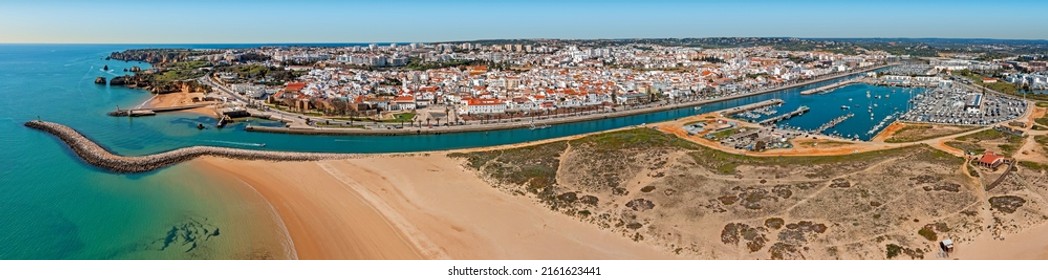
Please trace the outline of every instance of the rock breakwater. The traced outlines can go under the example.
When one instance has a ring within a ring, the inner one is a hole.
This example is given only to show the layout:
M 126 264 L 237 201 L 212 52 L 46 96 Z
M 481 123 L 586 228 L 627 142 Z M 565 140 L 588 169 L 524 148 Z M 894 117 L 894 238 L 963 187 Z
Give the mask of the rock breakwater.
M 247 160 L 292 161 L 310 161 L 353 158 L 357 155 L 346 154 L 262 151 L 210 146 L 193 146 L 150 155 L 129 157 L 114 154 L 83 135 L 74 129 L 57 123 L 36 120 L 26 122 L 24 126 L 52 134 L 68 145 L 72 151 L 84 161 L 100 168 L 119 173 L 136 173 L 147 172 L 203 156 L 211 156 Z

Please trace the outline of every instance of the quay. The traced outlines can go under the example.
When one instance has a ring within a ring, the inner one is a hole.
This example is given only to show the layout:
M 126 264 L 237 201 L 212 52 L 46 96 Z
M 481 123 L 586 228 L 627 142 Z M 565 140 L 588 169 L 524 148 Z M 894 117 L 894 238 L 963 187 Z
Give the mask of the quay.
M 861 79 L 847 79 L 849 80 L 842 81 L 828 85 L 812 89 L 806 90 L 801 92 L 802 95 L 807 95 L 821 93 L 829 92 L 835 89 L 859 82 Z
M 725 116 L 728 116 L 736 114 L 755 110 L 771 106 L 780 105 L 785 102 L 781 99 L 771 99 L 756 103 L 745 105 L 723 110 L 721 114 Z
M 192 104 L 163 107 L 148 107 L 124 110 L 118 109 L 107 114 L 110 116 L 127 116 L 132 117 L 147 116 L 151 116 L 157 113 L 176 111 L 194 109 L 203 107 L 215 104 L 215 102 L 201 102 Z
M 829 129 L 837 125 L 854 116 L 853 112 L 843 115 L 833 119 L 822 125 L 813 131 L 813 133 L 818 134 L 822 134 L 824 131 Z
M 791 112 L 784 114 L 768 119 L 759 122 L 758 124 L 762 125 L 767 125 L 775 123 L 779 121 L 789 119 L 793 117 L 799 116 L 810 111 L 810 108 L 806 106 L 802 106 L 797 109 Z
M 74 153 L 88 164 L 110 171 L 118 173 L 136 173 L 147 172 L 203 156 L 211 156 L 247 160 L 294 161 L 310 161 L 353 158 L 359 156 L 348 154 L 320 153 L 288 152 L 263 151 L 210 146 L 193 146 L 150 155 L 131 157 L 117 155 L 102 147 L 72 128 L 56 123 L 37 120 L 25 122 L 24 126 L 42 131 L 53 135 L 66 144 Z

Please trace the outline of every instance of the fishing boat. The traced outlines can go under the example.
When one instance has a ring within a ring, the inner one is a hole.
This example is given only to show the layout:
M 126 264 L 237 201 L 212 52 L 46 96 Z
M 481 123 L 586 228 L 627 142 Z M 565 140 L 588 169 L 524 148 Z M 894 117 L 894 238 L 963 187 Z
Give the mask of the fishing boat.
M 531 125 L 530 123 L 529 129 L 532 130 L 542 129 L 550 127 L 551 126 L 547 124 L 543 124 L 537 125 L 533 123 Z

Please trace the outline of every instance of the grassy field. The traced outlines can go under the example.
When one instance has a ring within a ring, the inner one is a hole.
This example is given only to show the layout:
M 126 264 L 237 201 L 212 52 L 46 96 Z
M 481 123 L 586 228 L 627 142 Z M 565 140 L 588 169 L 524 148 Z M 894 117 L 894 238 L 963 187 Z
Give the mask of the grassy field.
M 199 78 L 203 76 L 204 72 L 197 69 L 208 66 L 210 62 L 204 61 L 190 60 L 192 61 L 185 61 L 176 63 L 165 69 L 159 74 L 154 76 L 157 81 L 166 82 Z
M 986 150 L 987 145 L 994 146 L 1005 156 L 1011 156 L 1017 151 L 1022 144 L 1023 137 L 1007 134 L 993 129 L 989 129 L 972 134 L 957 138 L 956 141 L 947 142 L 947 145 L 968 151 L 980 153 Z
M 1028 161 L 1020 161 L 1019 160 L 1018 165 L 1024 168 L 1037 171 L 1048 171 L 1048 164 Z
M 976 127 L 969 127 L 957 126 L 924 124 L 906 123 L 904 127 L 895 132 L 892 136 L 885 140 L 886 143 L 901 143 L 916 142 L 964 132 L 976 129 Z
M 924 145 L 907 147 L 845 155 L 829 156 L 791 156 L 769 157 L 755 157 L 733 154 L 703 147 L 690 153 L 696 162 L 720 174 L 734 174 L 739 166 L 745 165 L 754 166 L 778 166 L 782 167 L 822 165 L 832 164 L 841 165 L 850 165 L 857 162 L 874 161 L 885 158 L 916 154 L 920 149 L 924 149 Z M 930 160 L 939 161 L 945 161 L 951 164 L 960 164 L 963 160 L 934 149 L 927 149 L 927 153 L 920 154 Z
M 1036 123 L 1044 126 L 1048 126 L 1048 116 L 1044 116 L 1046 117 L 1043 117 L 1035 119 L 1035 121 Z
M 972 153 L 979 154 L 983 153 L 986 149 L 979 145 L 972 143 L 967 142 L 951 141 L 944 143 L 948 146 L 956 148 L 964 151 L 968 153 Z
M 728 129 L 712 133 L 709 134 L 711 140 L 719 141 L 725 139 L 738 132 L 738 128 L 730 128 L 732 129 Z
M 1005 137 L 1004 133 L 993 129 L 989 129 L 976 133 L 957 138 L 957 140 L 961 141 L 976 142 L 999 139 Z
M 584 145 L 588 144 L 593 148 L 599 150 L 617 150 L 639 148 L 657 148 L 674 147 L 686 149 L 696 149 L 702 147 L 697 144 L 658 131 L 650 128 L 639 128 L 641 129 L 624 130 L 594 135 L 570 141 L 574 145 Z
M 566 149 L 567 145 L 565 141 L 511 149 L 465 153 L 453 153 L 448 155 L 449 157 L 466 159 L 468 166 L 483 172 L 495 180 L 502 183 L 524 186 L 527 192 L 534 194 L 542 201 L 550 202 L 554 201 L 557 193 L 555 189 L 557 171 L 559 167 L 559 158 L 562 152 Z
M 395 114 L 393 119 L 386 120 L 382 120 L 382 122 L 403 123 L 413 122 L 412 121 L 416 115 L 416 113 L 402 113 L 400 114 Z

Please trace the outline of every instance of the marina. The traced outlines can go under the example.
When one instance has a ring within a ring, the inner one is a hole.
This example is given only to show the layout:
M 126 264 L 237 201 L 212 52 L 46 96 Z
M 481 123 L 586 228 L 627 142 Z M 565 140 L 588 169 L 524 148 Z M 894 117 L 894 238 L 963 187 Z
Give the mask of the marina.
M 811 132 L 817 134 L 821 134 L 827 130 L 847 120 L 852 117 L 854 117 L 854 113 L 848 113 L 832 120 L 820 126 Z
M 789 119 L 798 116 L 802 115 L 810 111 L 810 108 L 806 106 L 802 106 L 791 112 L 781 115 L 773 117 L 772 118 L 760 121 L 759 124 L 763 125 L 767 125 L 779 122 L 780 121 Z

